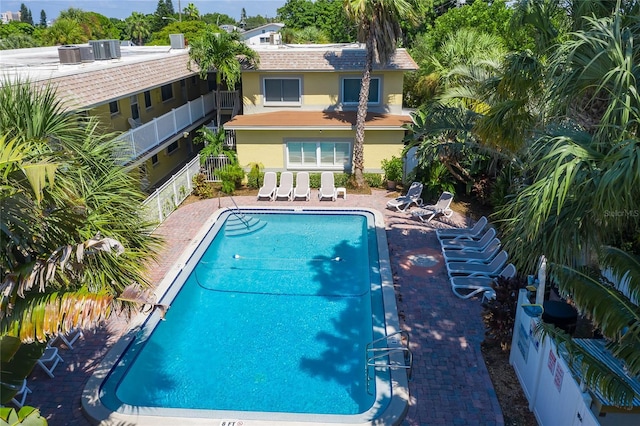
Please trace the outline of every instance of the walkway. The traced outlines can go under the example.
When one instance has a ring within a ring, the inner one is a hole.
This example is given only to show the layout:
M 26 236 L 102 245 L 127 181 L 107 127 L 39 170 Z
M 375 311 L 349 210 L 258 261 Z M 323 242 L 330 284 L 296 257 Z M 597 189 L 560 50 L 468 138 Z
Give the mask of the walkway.
M 412 219 L 407 214 L 384 209 L 388 198 L 386 190 L 373 190 L 372 195 L 348 195 L 346 200 L 319 202 L 313 193 L 310 202 L 263 201 L 257 202 L 254 197 L 234 197 L 238 205 L 255 206 L 281 206 L 288 205 L 374 208 L 384 213 L 400 319 L 403 326 L 410 333 L 414 360 L 413 380 L 410 384 L 411 404 L 404 425 L 504 425 L 503 416 L 481 354 L 480 343 L 483 338 L 483 327 L 480 317 L 481 306 L 477 300 L 462 300 L 455 297 L 450 290 L 434 227 L 447 226 L 438 220 L 425 224 Z M 80 397 L 85 383 L 104 355 L 126 328 L 126 321 L 115 320 L 94 332 L 85 332 L 85 337 L 77 342 L 73 351 L 62 348 L 60 352 L 65 362 L 57 367 L 53 380 L 36 367 L 29 380 L 29 386 L 33 391 L 26 403 L 38 407 L 51 425 L 89 425 L 81 412 Z M 230 200 L 224 198 L 199 201 L 182 207 L 171 215 L 156 231 L 165 238 L 166 244 L 151 275 L 152 282 L 158 283 L 200 228 L 201 224 L 218 208 L 232 205 Z M 464 218 L 455 215 L 446 222 L 463 224 Z

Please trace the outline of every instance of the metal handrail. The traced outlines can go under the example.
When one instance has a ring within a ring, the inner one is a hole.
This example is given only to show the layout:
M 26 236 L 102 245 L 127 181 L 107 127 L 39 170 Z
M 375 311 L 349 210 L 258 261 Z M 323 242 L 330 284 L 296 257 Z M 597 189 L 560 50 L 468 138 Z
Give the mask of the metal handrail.
M 250 225 L 248 221 L 246 220 L 245 215 L 244 215 L 235 201 L 232 196 L 229 196 L 229 197 L 234 205 L 235 206 L 235 210 L 228 207 L 226 209 L 236 216 L 246 227 L 249 231 L 250 229 Z M 220 195 L 219 197 L 219 204 L 220 202 Z
M 367 344 L 365 349 L 366 357 L 366 368 L 367 391 L 369 392 L 371 378 L 369 372 L 369 367 L 377 368 L 398 369 L 406 369 L 408 378 L 411 381 L 413 361 L 413 354 L 409 347 L 410 341 L 410 336 L 407 331 L 401 330 L 375 340 Z M 388 347 L 388 346 L 377 348 L 373 347 L 376 343 L 384 342 L 388 343 L 390 339 L 398 335 L 401 337 L 400 344 L 402 344 L 402 337 L 404 337 L 406 346 Z M 404 364 L 399 364 L 390 360 L 389 356 L 395 353 L 403 353 Z M 388 360 L 382 363 L 377 362 L 384 358 Z

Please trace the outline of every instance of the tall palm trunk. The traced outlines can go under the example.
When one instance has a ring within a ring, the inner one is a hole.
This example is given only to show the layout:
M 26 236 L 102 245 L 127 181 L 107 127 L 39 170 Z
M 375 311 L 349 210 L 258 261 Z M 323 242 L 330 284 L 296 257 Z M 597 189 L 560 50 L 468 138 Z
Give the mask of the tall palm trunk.
M 221 125 L 221 95 L 220 91 L 221 79 L 221 74 L 219 70 L 217 70 L 216 73 L 216 128 L 219 129 Z
M 359 96 L 359 101 L 356 119 L 356 135 L 353 150 L 353 171 L 355 179 L 355 184 L 357 188 L 365 187 L 365 182 L 363 173 L 364 163 L 364 154 L 365 122 L 368 109 L 368 104 L 369 92 L 373 62 L 373 33 L 369 32 L 366 41 L 366 51 L 365 68 L 363 74 Z

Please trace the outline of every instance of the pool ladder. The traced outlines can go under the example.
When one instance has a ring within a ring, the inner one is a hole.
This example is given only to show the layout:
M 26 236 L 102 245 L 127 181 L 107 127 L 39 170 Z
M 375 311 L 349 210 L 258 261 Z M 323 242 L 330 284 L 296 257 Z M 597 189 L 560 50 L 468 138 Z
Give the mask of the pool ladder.
M 229 196 L 232 202 L 235 207 L 235 209 L 233 209 L 229 207 L 226 209 L 229 211 L 233 214 L 246 226 L 247 230 L 250 230 L 251 227 L 248 220 L 247 221 L 246 215 L 242 212 L 233 198 L 233 197 Z
M 375 369 L 406 369 L 408 380 L 411 380 L 413 359 L 413 355 L 409 347 L 410 337 L 407 331 L 402 330 L 372 341 L 366 345 L 366 370 L 367 392 L 372 395 L 370 384 L 371 380 L 376 377 L 374 371 L 373 378 L 370 372 L 371 367 L 375 371 Z M 391 355 L 401 353 L 403 357 L 403 364 L 391 359 Z M 384 347 L 375 347 L 382 342 L 384 342 Z M 389 343 L 394 343 L 393 347 L 389 347 Z

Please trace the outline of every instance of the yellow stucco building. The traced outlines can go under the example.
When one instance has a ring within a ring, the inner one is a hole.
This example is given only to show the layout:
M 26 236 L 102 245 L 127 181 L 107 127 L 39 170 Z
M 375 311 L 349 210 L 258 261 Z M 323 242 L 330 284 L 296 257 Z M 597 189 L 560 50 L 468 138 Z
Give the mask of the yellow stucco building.
M 260 163 L 268 170 L 279 171 L 290 170 L 351 172 L 353 143 L 355 138 L 355 118 L 366 51 L 359 45 L 317 45 L 313 46 L 277 45 L 256 47 L 261 61 L 257 69 L 244 70 L 242 76 L 243 115 L 236 116 L 225 124 L 225 129 L 235 131 L 238 157 L 241 164 Z M 369 95 L 368 113 L 365 127 L 364 164 L 365 172 L 380 172 L 381 161 L 394 155 L 399 156 L 403 148 L 404 124 L 411 122 L 409 114 L 402 109 L 403 72 L 418 69 L 417 65 L 404 49 L 398 49 L 393 59 L 386 65 L 374 64 Z

